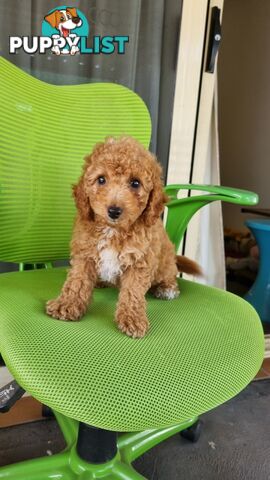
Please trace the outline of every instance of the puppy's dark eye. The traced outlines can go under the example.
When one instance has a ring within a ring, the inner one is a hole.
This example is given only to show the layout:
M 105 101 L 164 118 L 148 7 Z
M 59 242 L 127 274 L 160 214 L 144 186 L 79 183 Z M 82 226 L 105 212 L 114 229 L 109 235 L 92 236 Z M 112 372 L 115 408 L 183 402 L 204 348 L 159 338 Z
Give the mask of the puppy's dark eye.
M 139 180 L 137 179 L 132 179 L 130 182 L 130 186 L 135 189 L 138 189 L 139 188 L 141 184 Z
M 99 176 L 101 177 L 98 177 L 97 181 L 99 185 L 104 185 L 106 182 L 106 180 L 104 176 Z
M 64 21 L 65 19 L 62 15 L 60 18 L 61 21 Z

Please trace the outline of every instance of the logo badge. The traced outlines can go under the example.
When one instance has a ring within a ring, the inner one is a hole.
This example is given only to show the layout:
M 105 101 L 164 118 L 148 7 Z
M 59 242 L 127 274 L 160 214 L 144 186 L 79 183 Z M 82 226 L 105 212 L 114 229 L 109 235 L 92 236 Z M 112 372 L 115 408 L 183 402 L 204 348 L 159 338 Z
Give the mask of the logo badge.
M 80 51 L 80 41 L 81 37 L 88 37 L 89 33 L 89 27 L 87 19 L 79 9 L 71 7 L 58 7 L 50 11 L 44 18 L 42 25 L 42 36 L 52 38 L 54 44 L 51 51 L 57 55 L 64 55 L 69 54 L 74 55 Z
M 45 54 L 49 49 L 54 54 L 58 56 L 63 55 L 90 54 L 125 54 L 126 45 L 129 41 L 129 36 L 119 35 L 94 36 L 89 39 L 90 27 L 86 17 L 82 11 L 77 8 L 68 6 L 59 6 L 49 11 L 44 17 L 42 24 L 42 36 L 10 36 L 9 53 L 14 55 L 20 49 L 29 54 L 36 54 L 34 53 Z

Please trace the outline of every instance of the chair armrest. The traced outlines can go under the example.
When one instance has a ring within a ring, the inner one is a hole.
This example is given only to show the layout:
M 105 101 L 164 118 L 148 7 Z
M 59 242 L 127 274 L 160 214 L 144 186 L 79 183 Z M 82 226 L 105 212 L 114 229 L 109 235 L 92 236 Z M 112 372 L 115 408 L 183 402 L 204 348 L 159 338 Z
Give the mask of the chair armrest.
M 183 237 L 189 221 L 192 217 L 201 207 L 218 200 L 241 205 L 256 205 L 258 202 L 258 194 L 244 190 L 227 187 L 210 185 L 179 184 L 181 185 L 168 185 L 164 189 L 169 198 L 169 202 L 167 203 L 168 211 L 166 225 L 166 229 L 171 240 L 174 243 L 177 250 Z M 196 190 L 202 192 L 208 192 L 208 194 L 200 194 L 196 196 L 188 196 L 184 198 L 177 199 L 178 192 L 182 190 Z

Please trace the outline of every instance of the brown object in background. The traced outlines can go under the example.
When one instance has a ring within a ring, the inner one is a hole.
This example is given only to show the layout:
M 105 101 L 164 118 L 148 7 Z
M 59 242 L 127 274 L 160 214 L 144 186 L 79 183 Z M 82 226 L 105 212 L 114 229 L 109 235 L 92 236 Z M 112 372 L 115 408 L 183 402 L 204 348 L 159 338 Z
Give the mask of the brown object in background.
M 267 217 L 270 217 L 270 209 L 265 209 L 253 207 L 249 208 L 243 208 L 242 207 L 241 212 L 246 213 L 256 214 Z
M 255 378 L 255 380 L 260 380 L 268 378 L 270 378 L 270 358 L 265 358 L 261 367 Z
M 42 404 L 40 403 L 32 397 L 23 397 L 11 408 L 9 412 L 0 415 L 0 428 L 27 423 L 39 420 L 44 420 L 45 417 L 42 416 Z

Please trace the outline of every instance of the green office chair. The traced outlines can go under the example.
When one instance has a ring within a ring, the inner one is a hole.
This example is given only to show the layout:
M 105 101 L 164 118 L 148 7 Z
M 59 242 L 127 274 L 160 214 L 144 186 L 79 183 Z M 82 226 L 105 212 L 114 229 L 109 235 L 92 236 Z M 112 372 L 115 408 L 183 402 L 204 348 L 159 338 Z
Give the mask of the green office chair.
M 195 440 L 199 432 L 198 416 L 221 404 L 240 392 L 254 377 L 263 360 L 264 338 L 260 321 L 254 309 L 246 302 L 230 293 L 180 279 L 181 296 L 175 300 L 165 301 L 147 296 L 147 309 L 152 328 L 144 339 L 136 340 L 119 333 L 113 321 L 118 292 L 113 288 L 95 290 L 90 310 L 80 322 L 63 322 L 54 320 L 45 314 L 45 302 L 58 294 L 66 275 L 66 268 L 52 268 L 52 261 L 69 258 L 69 246 L 75 209 L 70 187 L 79 177 L 84 157 L 96 143 L 108 135 L 130 134 L 148 147 L 151 130 L 149 114 L 143 102 L 137 95 L 120 85 L 104 83 L 70 86 L 52 86 L 33 78 L 2 58 L 0 63 L 1 117 L 0 160 L 0 260 L 21 264 L 19 272 L 0 274 L 0 350 L 6 364 L 16 380 L 2 391 L 2 410 L 8 409 L 25 390 L 53 410 L 65 438 L 66 448 L 62 453 L 0 468 L 0 479 L 18 480 L 79 479 L 105 479 L 138 480 L 144 478 L 132 468 L 131 463 L 150 448 L 170 436 L 180 432 L 187 438 Z M 218 200 L 247 205 L 256 204 L 257 196 L 251 193 L 209 186 L 172 185 L 165 188 L 171 199 L 168 205 L 167 229 L 172 240 L 178 246 L 191 216 L 203 205 Z M 177 194 L 180 188 L 206 190 L 209 194 L 178 200 Z M 26 271 L 26 264 L 31 264 L 34 269 Z

